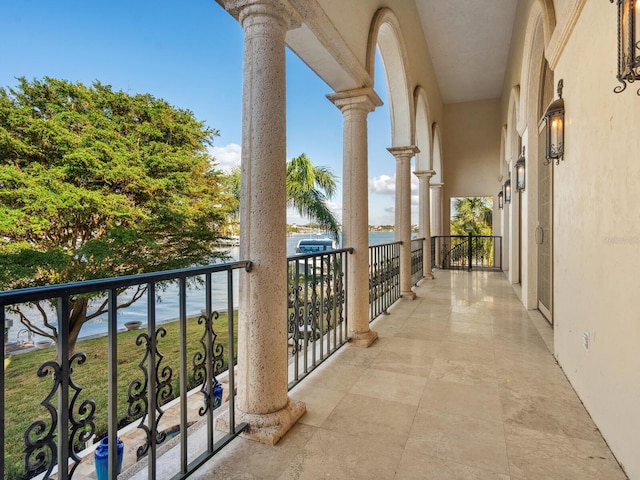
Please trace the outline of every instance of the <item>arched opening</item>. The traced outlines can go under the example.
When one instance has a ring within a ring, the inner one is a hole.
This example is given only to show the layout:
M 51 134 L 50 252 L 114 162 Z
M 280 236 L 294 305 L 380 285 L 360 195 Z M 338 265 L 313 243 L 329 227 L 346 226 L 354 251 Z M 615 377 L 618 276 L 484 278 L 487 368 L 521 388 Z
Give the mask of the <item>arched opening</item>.
M 390 9 L 385 8 L 376 12 L 370 31 L 368 49 L 369 59 L 373 59 L 373 49 L 377 47 L 384 70 L 388 91 L 388 99 L 391 118 L 391 146 L 388 150 L 394 157 L 396 162 L 394 239 L 400 243 L 400 290 L 402 298 L 413 300 L 416 294 L 412 291 L 411 269 L 412 255 L 411 233 L 412 225 L 412 187 L 411 160 L 418 151 L 414 143 L 414 131 L 413 126 L 414 118 L 413 95 L 410 96 L 408 72 L 408 56 L 399 21 Z M 371 62 L 369 68 L 376 67 Z
M 553 97 L 553 76 L 545 58 L 545 16 L 540 3 L 533 3 L 525 36 L 524 62 L 522 66 L 522 79 L 520 105 L 520 114 L 517 122 L 524 144 L 527 148 L 527 174 L 526 207 L 523 211 L 523 234 L 527 239 L 523 252 L 522 300 L 527 308 L 539 309 L 551 323 L 553 316 L 553 165 L 545 165 L 545 142 L 543 125 L 540 121 L 545 108 Z

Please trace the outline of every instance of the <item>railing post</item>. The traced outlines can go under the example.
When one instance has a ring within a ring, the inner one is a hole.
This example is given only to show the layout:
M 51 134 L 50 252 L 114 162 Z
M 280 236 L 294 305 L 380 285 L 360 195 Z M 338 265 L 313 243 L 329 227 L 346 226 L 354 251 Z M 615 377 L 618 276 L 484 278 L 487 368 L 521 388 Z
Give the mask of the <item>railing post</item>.
M 5 437 L 4 429 L 5 431 L 5 369 L 3 365 L 3 368 L 0 372 L 0 411 L 2 414 L 0 417 L 0 442 L 3 446 L 3 454 L 0 458 L 0 474 L 4 480 L 5 476 L 5 457 L 4 453 Z M 0 304 L 0 322 L 4 329 L 6 317 L 4 304 Z M 5 344 L 6 340 L 3 340 L 3 352 L 5 352 Z M 2 358 L 5 358 L 4 353 Z
M 468 271 L 472 271 L 472 257 L 473 253 L 472 240 L 472 234 L 470 231 L 468 234 Z

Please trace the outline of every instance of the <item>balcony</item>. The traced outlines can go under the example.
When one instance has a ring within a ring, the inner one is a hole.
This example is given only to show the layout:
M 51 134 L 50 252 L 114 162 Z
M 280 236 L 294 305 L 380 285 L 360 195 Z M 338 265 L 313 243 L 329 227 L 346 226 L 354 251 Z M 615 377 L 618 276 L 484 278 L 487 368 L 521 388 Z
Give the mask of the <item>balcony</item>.
M 435 281 L 422 281 L 415 289 L 417 299 L 399 301 L 399 243 L 370 247 L 370 310 L 378 340 L 368 348 L 349 347 L 344 294 L 350 249 L 289 259 L 289 304 L 288 333 L 290 398 L 306 403 L 307 412 L 275 447 L 237 436 L 246 428 L 234 420 L 234 369 L 224 374 L 221 359 L 234 358 L 234 342 L 231 334 L 220 357 L 217 336 L 210 323 L 215 317 L 210 296 L 205 296 L 202 316 L 189 319 L 186 308 L 186 285 L 189 278 L 200 277 L 208 292 L 215 275 L 226 275 L 229 312 L 233 312 L 233 270 L 251 267 L 247 262 L 121 280 L 106 280 L 101 286 L 115 305 L 119 288 L 143 283 L 149 287 L 148 305 L 149 331 L 156 331 L 154 288 L 167 278 L 179 278 L 180 356 L 174 377 L 166 381 L 162 353 L 150 335 L 141 351 L 141 368 L 151 378 L 141 391 L 135 379 L 128 379 L 129 406 L 143 405 L 142 416 L 125 429 L 117 429 L 116 383 L 109 383 L 109 437 L 126 437 L 128 456 L 122 478 L 176 478 L 188 471 L 196 478 L 477 478 L 515 479 L 536 478 L 622 479 L 626 478 L 550 352 L 552 333 L 546 321 L 524 310 L 504 276 L 496 272 L 438 271 Z M 31 459 L 44 450 L 49 456 L 37 476 L 94 478 L 91 449 L 70 452 L 57 441 L 66 429 L 55 430 L 56 423 L 70 422 L 69 442 L 75 438 L 95 420 L 84 414 L 76 416 L 73 378 L 69 369 L 66 376 L 48 376 L 59 401 L 71 402 L 70 413 L 54 409 L 49 434 L 31 435 L 26 443 Z M 208 408 L 210 397 L 202 385 L 221 382 L 228 401 L 218 409 Z M 202 355 L 189 353 L 185 332 L 200 325 L 203 332 Z M 417 278 L 421 269 L 421 241 L 412 241 L 412 277 Z M 119 350 L 110 346 L 109 374 L 117 378 Z M 70 472 L 59 472 L 50 458 L 70 456 Z M 187 384 L 189 367 L 201 372 L 199 387 Z M 175 385 L 175 400 L 166 403 L 163 393 L 170 383 Z M 114 314 L 110 316 L 109 346 L 115 343 Z M 55 293 L 66 299 L 70 291 L 31 293 L 31 298 Z M 228 332 L 234 332 L 234 315 L 228 315 Z M 79 371 L 91 364 L 91 359 L 73 365 Z M 42 410 L 58 403 L 45 397 Z M 88 291 L 96 286 L 86 281 L 79 289 Z M 64 344 L 57 351 L 67 354 Z

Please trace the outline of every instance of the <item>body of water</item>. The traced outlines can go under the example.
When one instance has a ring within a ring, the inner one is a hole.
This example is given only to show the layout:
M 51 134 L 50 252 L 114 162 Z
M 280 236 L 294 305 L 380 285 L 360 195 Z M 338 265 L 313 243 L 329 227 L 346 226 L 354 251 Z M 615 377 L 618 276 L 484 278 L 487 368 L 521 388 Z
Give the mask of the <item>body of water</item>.
M 176 283 L 171 283 L 158 290 L 156 297 L 156 318 L 158 323 L 176 320 L 179 316 L 178 287 Z M 147 318 L 147 297 L 145 295 L 130 306 L 118 310 L 118 329 L 125 329 L 124 322 L 139 320 L 145 325 Z M 227 290 L 227 272 L 212 274 L 212 301 L 214 310 L 227 310 L 228 305 Z M 191 316 L 198 315 L 205 307 L 205 292 L 203 287 L 189 286 L 187 290 L 187 315 Z M 84 324 L 81 331 L 80 338 L 86 338 L 95 336 L 106 335 L 108 326 L 106 314 Z M 9 330 L 9 343 L 29 340 L 29 334 L 15 315 L 7 314 L 7 318 L 13 320 L 13 325 Z M 394 242 L 394 232 L 369 232 L 369 245 L 375 245 Z M 313 234 L 287 236 L 287 256 L 294 255 L 299 240 L 318 237 Z M 238 291 L 238 271 L 233 271 L 234 281 L 234 307 L 237 307 Z M 239 247 L 231 247 L 226 249 L 233 260 L 237 260 L 239 255 Z M 34 307 L 27 315 L 37 318 L 38 312 Z M 126 292 L 120 297 L 123 302 L 127 297 Z M 39 335 L 31 340 L 40 340 Z M 128 292 L 130 296 L 134 292 Z

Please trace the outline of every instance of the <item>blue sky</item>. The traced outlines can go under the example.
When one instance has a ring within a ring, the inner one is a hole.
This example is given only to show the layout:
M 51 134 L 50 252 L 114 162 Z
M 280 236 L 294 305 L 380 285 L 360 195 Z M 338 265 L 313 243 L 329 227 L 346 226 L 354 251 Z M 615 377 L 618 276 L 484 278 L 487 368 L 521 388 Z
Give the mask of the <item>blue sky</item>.
M 38 78 L 48 76 L 91 84 L 95 79 L 130 93 L 149 93 L 179 107 L 191 110 L 199 120 L 220 131 L 212 152 L 224 170 L 238 163 L 240 158 L 243 31 L 239 24 L 213 0 L 191 0 L 187 2 L 138 0 L 55 0 L 16 0 L 4 2 L 0 35 L 0 86 L 15 86 L 17 77 Z M 342 113 L 325 98 L 333 91 L 294 54 L 287 51 L 287 159 L 305 152 L 316 164 L 330 166 L 342 181 Z M 390 120 L 384 74 L 378 69 L 375 80 L 376 90 L 386 104 L 369 115 L 369 224 L 393 224 L 395 160 L 386 149 L 391 145 Z M 342 183 L 331 205 L 340 215 Z M 293 212 L 289 212 L 288 223 L 307 223 Z M 417 209 L 414 205 L 413 223 L 417 223 Z M 418 200 L 414 189 L 413 201 Z

